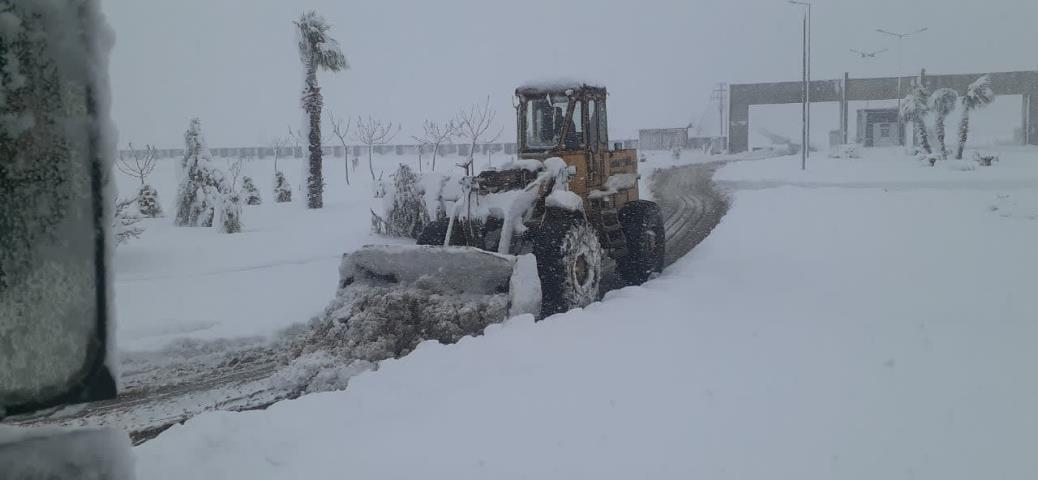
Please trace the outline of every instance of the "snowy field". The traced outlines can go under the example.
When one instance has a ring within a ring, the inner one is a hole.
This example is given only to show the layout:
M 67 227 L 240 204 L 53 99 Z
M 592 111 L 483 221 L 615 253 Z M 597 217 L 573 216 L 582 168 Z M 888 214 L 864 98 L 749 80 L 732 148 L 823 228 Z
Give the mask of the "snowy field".
M 897 152 L 874 151 L 861 160 L 833 160 L 816 156 L 805 175 L 794 157 L 733 163 L 717 174 L 733 188 L 733 206 L 718 228 L 697 248 L 647 285 L 611 292 L 603 302 L 535 323 L 521 316 L 455 345 L 423 344 L 412 354 L 354 378 L 346 391 L 310 395 L 256 412 L 203 414 L 135 449 L 140 478 L 665 478 L 939 478 L 943 479 L 1030 478 L 1038 468 L 1032 449 L 1038 429 L 1038 384 L 1032 381 L 1038 335 L 1033 279 L 1038 267 L 1038 149 L 1008 149 L 997 166 L 969 171 L 930 169 Z M 345 248 L 366 241 L 366 224 L 353 230 L 333 222 L 358 208 L 345 202 L 312 215 L 315 226 L 326 220 L 337 237 L 317 246 Z M 312 240 L 300 235 L 271 234 L 276 246 Z M 335 275 L 314 283 L 330 298 Z M 648 163 L 662 166 L 671 160 L 657 156 Z
M 343 159 L 328 157 L 325 162 L 325 208 L 309 211 L 297 203 L 274 203 L 272 190 L 274 166 L 272 158 L 245 160 L 242 176 L 251 176 L 261 192 L 263 205 L 243 207 L 243 233 L 223 235 L 210 228 L 185 228 L 173 226 L 178 159 L 161 159 L 147 181 L 158 190 L 166 218 L 143 219 L 144 235 L 118 247 L 114 259 L 119 348 L 126 351 L 158 350 L 176 342 L 244 337 L 266 338 L 286 327 L 306 321 L 323 310 L 334 297 L 341 256 L 365 244 L 402 243 L 408 240 L 379 237 L 370 233 L 370 208 L 379 208 L 365 156 L 351 176 L 352 185 L 346 186 Z M 667 151 L 647 155 L 641 170 L 648 173 L 657 168 L 716 159 L 687 152 L 677 161 Z M 416 157 L 390 155 L 374 157 L 375 172 L 387 178 L 401 162 L 416 168 Z M 278 167 L 294 186 L 300 182 L 302 159 L 279 158 Z M 123 197 L 133 194 L 139 186 L 136 179 L 115 172 L 119 192 Z M 438 158 L 438 171 L 457 175 L 461 170 L 453 166 L 459 157 L 451 155 Z M 227 173 L 231 159 L 216 158 L 213 163 Z M 642 196 L 649 198 L 648 174 L 642 175 Z M 480 169 L 487 165 L 485 155 L 475 161 Z M 491 159 L 496 165 L 506 160 L 501 153 Z M 302 198 L 299 191 L 294 191 L 294 201 Z
M 346 186 L 343 159 L 325 159 L 325 208 L 310 211 L 298 203 L 273 203 L 273 159 L 246 160 L 242 175 L 251 176 L 261 192 L 263 205 L 243 207 L 243 232 L 229 235 L 218 233 L 215 229 L 175 227 L 173 221 L 178 159 L 160 159 L 148 182 L 158 189 L 166 217 L 143 220 L 144 234 L 117 248 L 114 259 L 116 304 L 119 323 L 117 338 L 120 349 L 133 351 L 158 349 L 176 341 L 256 336 L 266 337 L 289 325 L 307 321 L 322 310 L 334 296 L 341 255 L 367 243 L 395 243 L 401 240 L 381 238 L 370 234 L 370 209 L 376 205 L 366 158 L 352 175 L 352 185 Z M 278 167 L 294 186 L 300 184 L 302 159 L 279 158 Z M 135 179 L 116 173 L 118 190 L 123 197 L 134 193 L 138 185 Z M 413 161 L 406 157 L 387 156 L 374 160 L 389 176 L 399 161 Z M 213 163 L 227 173 L 230 159 L 216 158 Z M 299 191 L 294 191 L 293 201 L 304 198 Z

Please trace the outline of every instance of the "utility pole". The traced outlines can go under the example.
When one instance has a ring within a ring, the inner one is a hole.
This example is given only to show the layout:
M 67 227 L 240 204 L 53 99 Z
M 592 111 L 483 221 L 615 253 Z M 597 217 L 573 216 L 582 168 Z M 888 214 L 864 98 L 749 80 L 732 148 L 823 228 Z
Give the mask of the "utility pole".
M 927 31 L 929 27 L 924 27 L 911 32 L 899 33 L 877 28 L 877 32 L 892 36 L 898 38 L 898 59 L 897 82 L 898 131 L 900 145 L 904 146 L 904 139 L 903 130 L 904 132 L 903 119 L 901 113 L 902 91 L 901 87 L 903 72 L 903 42 L 904 38 Z
M 727 98 L 726 91 L 727 84 L 723 83 L 719 83 L 717 88 L 712 91 L 710 99 L 718 101 L 719 127 L 719 141 L 724 142 L 721 146 L 727 152 L 727 143 L 725 131 L 726 124 L 725 119 L 725 107 Z
M 790 4 L 806 7 L 803 19 L 803 43 L 802 47 L 803 51 L 802 68 L 803 72 L 802 109 L 802 170 L 806 170 L 806 161 L 809 156 L 810 144 L 810 86 L 811 78 L 810 74 L 811 66 L 810 62 L 811 40 L 811 13 L 812 3 L 793 0 L 789 0 Z

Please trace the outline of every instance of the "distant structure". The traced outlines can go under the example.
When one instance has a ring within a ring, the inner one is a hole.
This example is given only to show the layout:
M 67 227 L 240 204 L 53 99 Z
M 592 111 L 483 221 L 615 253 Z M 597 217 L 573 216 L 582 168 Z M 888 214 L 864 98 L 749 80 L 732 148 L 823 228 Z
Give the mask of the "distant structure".
M 639 139 L 638 148 L 641 150 L 669 150 L 676 147 L 687 148 L 689 141 L 688 127 L 681 128 L 671 128 L 645 129 L 639 130 Z
M 729 86 L 729 116 L 728 120 L 729 150 L 734 153 L 749 150 L 749 113 L 751 105 L 793 104 L 802 102 L 802 81 L 783 82 L 746 84 L 733 84 Z M 848 143 L 849 101 L 896 100 L 898 77 L 852 79 L 845 73 L 842 79 L 811 81 L 809 85 L 811 102 L 838 102 L 840 106 L 839 140 Z M 1021 144 L 1038 145 L 1038 71 L 989 73 L 995 95 L 1022 95 L 1022 121 L 1019 139 Z M 948 75 L 927 75 L 924 69 L 918 77 L 902 77 L 902 82 L 910 86 L 921 82 L 932 91 L 943 87 L 951 88 L 963 94 L 968 86 L 985 73 L 952 74 Z M 898 144 L 903 144 L 905 138 L 903 122 L 898 119 L 896 128 Z M 910 90 L 902 87 L 902 92 Z M 884 127 L 880 125 L 880 134 Z
M 904 123 L 898 123 L 899 114 L 897 108 L 887 108 L 883 109 L 857 109 L 857 128 L 856 143 L 865 147 L 880 147 L 901 145 L 904 134 Z

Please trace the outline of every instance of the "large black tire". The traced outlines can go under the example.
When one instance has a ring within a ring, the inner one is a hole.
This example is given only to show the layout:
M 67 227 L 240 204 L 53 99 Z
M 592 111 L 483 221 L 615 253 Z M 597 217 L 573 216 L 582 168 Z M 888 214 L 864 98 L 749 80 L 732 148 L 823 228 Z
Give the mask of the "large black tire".
M 624 205 L 619 212 L 619 218 L 627 243 L 627 254 L 618 260 L 617 268 L 620 275 L 628 285 L 639 285 L 645 282 L 655 273 L 662 272 L 664 266 L 665 250 L 665 232 L 661 214 L 656 203 L 644 200 L 635 200 Z
M 417 245 L 432 245 L 443 246 L 449 223 L 448 217 L 430 222 L 425 226 L 417 238 Z M 464 238 L 461 231 L 461 226 L 460 222 L 456 222 L 452 234 L 452 240 L 449 245 L 465 245 Z
M 603 251 L 599 242 L 597 232 L 580 216 L 564 210 L 548 209 L 544 222 L 537 228 L 533 243 L 533 252 L 536 258 L 542 293 L 542 317 L 567 311 L 573 308 L 584 307 L 598 299 L 602 270 Z

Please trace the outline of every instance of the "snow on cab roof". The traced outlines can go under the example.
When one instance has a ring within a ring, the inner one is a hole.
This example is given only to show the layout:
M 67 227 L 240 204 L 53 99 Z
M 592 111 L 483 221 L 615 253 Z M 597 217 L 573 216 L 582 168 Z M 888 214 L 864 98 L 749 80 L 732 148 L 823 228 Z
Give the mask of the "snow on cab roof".
M 549 78 L 535 79 L 524 83 L 516 89 L 517 93 L 526 94 L 556 92 L 572 89 L 574 90 L 586 87 L 598 89 L 605 89 L 605 85 L 600 82 L 592 81 L 585 79 L 580 79 L 565 77 L 557 77 L 555 78 Z

